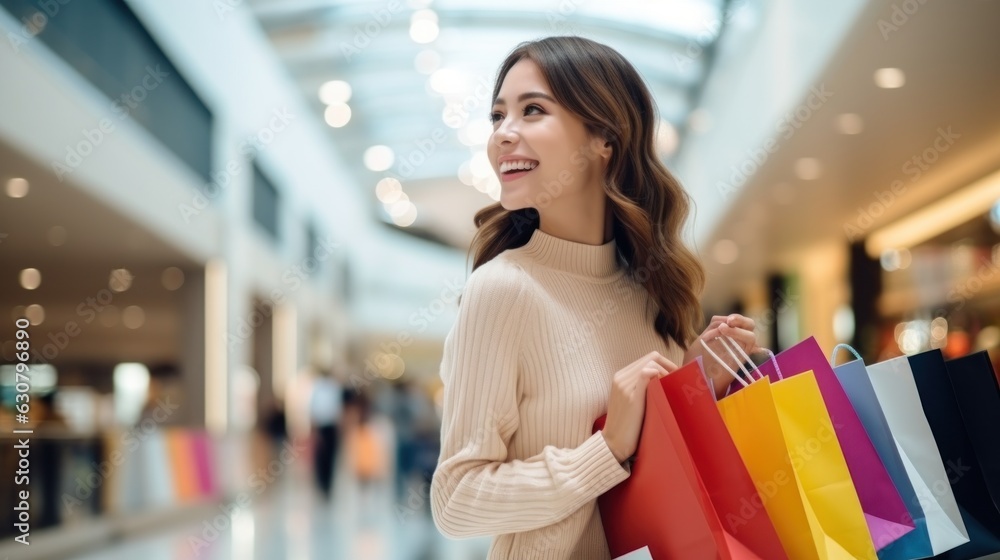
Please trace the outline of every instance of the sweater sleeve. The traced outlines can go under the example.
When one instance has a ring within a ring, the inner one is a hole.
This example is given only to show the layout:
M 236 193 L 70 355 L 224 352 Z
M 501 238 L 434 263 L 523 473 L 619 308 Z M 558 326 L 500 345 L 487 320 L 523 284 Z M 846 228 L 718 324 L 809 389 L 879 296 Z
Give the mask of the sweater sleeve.
M 431 484 L 431 504 L 434 522 L 442 533 L 455 538 L 525 532 L 557 523 L 628 477 L 630 471 L 617 462 L 599 431 L 574 448 L 545 447 L 539 454 L 524 460 L 508 460 L 508 446 L 512 436 L 519 428 L 518 395 L 519 359 L 522 339 L 531 329 L 533 303 L 523 272 L 512 264 L 490 262 L 471 274 L 460 305 L 457 321 L 446 338 L 441 369 L 444 391 L 441 456 Z

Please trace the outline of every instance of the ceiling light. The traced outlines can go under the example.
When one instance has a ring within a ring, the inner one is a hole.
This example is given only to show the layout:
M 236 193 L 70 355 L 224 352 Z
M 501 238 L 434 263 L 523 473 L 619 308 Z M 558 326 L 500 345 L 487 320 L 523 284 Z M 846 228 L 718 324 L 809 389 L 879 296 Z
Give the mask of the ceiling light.
M 369 170 L 376 171 L 384 171 L 390 168 L 394 161 L 394 154 L 392 149 L 384 145 L 376 145 L 368 148 L 363 155 L 363 160 L 365 165 Z
M 6 194 L 12 198 L 23 198 L 28 194 L 29 188 L 29 183 L 25 178 L 15 177 L 9 179 L 6 184 Z
M 135 305 L 132 305 L 125 308 L 122 313 L 122 323 L 126 328 L 134 330 L 139 328 L 144 324 L 145 318 L 144 310 L 140 307 Z
M 126 268 L 120 268 L 111 271 L 109 279 L 109 287 L 116 292 L 125 292 L 131 287 L 133 278 L 132 274 Z
M 350 121 L 352 114 L 350 107 L 345 103 L 329 105 L 324 112 L 324 118 L 327 124 L 332 127 L 337 128 L 343 127 Z
M 911 247 L 985 214 L 1000 197 L 1000 171 L 997 171 L 938 201 L 928 205 L 891 224 L 873 232 L 867 239 L 865 245 L 869 255 L 876 257 L 888 249 L 899 249 Z
M 679 137 L 676 129 L 670 121 L 660 120 L 657 128 L 656 137 L 656 147 L 662 157 L 667 157 L 673 154 L 676 150 L 679 144 Z M 492 125 L 490 129 L 492 132 Z M 488 121 L 484 121 L 488 124 Z
M 836 117 L 835 124 L 838 131 L 843 134 L 854 135 L 861 133 L 864 125 L 862 118 L 858 114 L 852 113 L 844 113 Z
M 407 227 L 411 225 L 415 222 L 417 215 L 417 208 L 411 203 L 409 202 L 405 212 L 398 216 L 392 216 L 393 222 L 398 226 L 403 227 Z
M 410 212 L 410 208 L 416 208 L 409 200 L 401 199 L 394 203 L 385 207 L 390 216 L 394 218 L 399 218 Z
M 473 184 L 474 176 L 471 169 L 470 163 L 468 161 L 464 161 L 459 167 L 457 174 L 460 181 L 464 184 L 468 186 L 472 186 Z
M 411 17 L 410 36 L 413 41 L 420 44 L 425 44 L 433 42 L 439 35 L 438 16 L 434 11 L 429 9 L 415 11 Z
M 729 239 L 721 239 L 714 244 L 712 251 L 712 255 L 717 262 L 724 265 L 731 264 L 737 260 L 739 253 L 739 249 L 736 243 Z
M 821 173 L 821 165 L 818 159 L 810 157 L 805 157 L 797 160 L 795 164 L 795 172 L 798 177 L 803 180 L 814 180 L 820 177 Z
M 25 290 L 33 290 L 39 287 L 41 280 L 41 275 L 39 270 L 35 268 L 26 268 L 21 271 L 19 276 L 20 284 Z
M 488 193 L 495 180 L 495 179 L 488 176 L 476 175 L 474 173 L 473 180 L 473 187 L 477 190 L 483 193 Z
M 349 83 L 341 80 L 332 80 L 326 82 L 321 85 L 318 91 L 319 98 L 323 103 L 328 105 L 343 104 L 347 103 L 350 99 L 352 95 L 352 89 Z
M 175 291 L 182 287 L 185 280 L 184 272 L 179 267 L 167 267 L 161 275 L 161 282 L 165 289 L 171 291 Z
M 62 246 L 67 240 L 67 229 L 61 226 L 54 226 L 48 230 L 48 241 L 53 246 Z
M 458 136 L 460 142 L 469 147 L 485 145 L 488 141 L 490 136 L 493 132 L 493 126 L 488 119 L 471 119 L 463 128 L 459 129 Z
M 402 198 L 402 186 L 399 180 L 391 177 L 387 177 L 380 180 L 376 185 L 376 195 L 379 201 L 385 204 L 391 204 Z
M 431 74 L 439 68 L 441 64 L 441 56 L 437 51 L 430 49 L 424 49 L 416 55 L 414 62 L 416 70 L 422 74 L 429 75 Z
M 902 87 L 905 83 L 905 74 L 901 69 L 895 68 L 882 68 L 875 71 L 874 76 L 874 81 L 878 87 L 888 89 L 893 89 Z
M 491 182 L 486 194 L 495 201 L 499 201 L 501 195 L 502 189 L 498 181 L 494 179 Z
M 688 117 L 688 125 L 693 132 L 700 133 L 704 133 L 711 129 L 712 123 L 711 115 L 705 108 L 698 108 L 691 112 Z
M 493 168 L 488 158 L 488 156 L 485 150 L 479 150 L 474 153 L 470 161 L 470 168 L 474 176 L 489 177 L 494 175 Z
M 43 323 L 45 319 L 45 310 L 40 304 L 33 304 L 26 307 L 24 313 L 25 317 L 29 320 L 30 324 L 36 326 Z
M 452 68 L 441 68 L 432 73 L 429 80 L 432 90 L 440 94 L 461 94 L 464 90 L 466 81 L 462 73 Z

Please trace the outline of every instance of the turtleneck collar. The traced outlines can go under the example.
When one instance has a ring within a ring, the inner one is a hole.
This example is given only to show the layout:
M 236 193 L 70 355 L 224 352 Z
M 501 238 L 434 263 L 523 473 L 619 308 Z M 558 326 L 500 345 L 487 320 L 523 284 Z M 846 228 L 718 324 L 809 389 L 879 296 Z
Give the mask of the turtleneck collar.
M 552 268 L 579 275 L 595 278 L 606 278 L 614 275 L 620 268 L 617 258 L 617 248 L 615 239 L 601 245 L 590 245 L 562 239 L 548 234 L 536 228 L 527 244 L 521 248 L 525 254 L 541 264 Z

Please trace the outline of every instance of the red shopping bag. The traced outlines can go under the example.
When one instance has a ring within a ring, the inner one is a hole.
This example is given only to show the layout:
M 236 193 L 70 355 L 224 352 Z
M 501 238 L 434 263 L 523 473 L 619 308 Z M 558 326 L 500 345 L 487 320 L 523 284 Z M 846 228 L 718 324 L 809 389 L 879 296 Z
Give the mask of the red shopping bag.
M 787 558 L 766 511 L 756 506 L 761 500 L 732 441 L 715 405 L 714 398 L 699 362 L 692 362 L 656 382 L 649 383 L 646 398 L 646 411 L 641 435 L 629 478 L 600 497 L 598 503 L 612 558 L 648 545 L 654 559 L 780 560 Z M 595 423 L 595 429 L 603 428 L 605 416 Z

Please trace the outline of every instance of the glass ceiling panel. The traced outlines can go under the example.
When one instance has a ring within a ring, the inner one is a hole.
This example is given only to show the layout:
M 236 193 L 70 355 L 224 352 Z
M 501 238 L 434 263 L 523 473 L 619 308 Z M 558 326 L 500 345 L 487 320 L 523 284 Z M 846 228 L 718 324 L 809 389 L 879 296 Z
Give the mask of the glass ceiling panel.
M 489 97 L 498 64 L 520 42 L 558 34 L 576 34 L 602 42 L 621 52 L 639 71 L 653 92 L 671 148 L 661 153 L 668 160 L 682 141 L 699 91 L 707 76 L 711 50 L 719 35 L 724 10 L 731 9 L 728 0 L 511 0 L 498 4 L 469 0 L 398 0 L 403 9 L 378 25 L 378 34 L 347 57 L 344 50 L 386 5 L 363 0 L 248 0 L 272 43 L 322 120 L 325 107 L 316 96 L 322 82 L 341 79 L 352 85 L 351 122 L 342 128 L 328 128 L 331 137 L 345 161 L 360 161 L 369 146 L 386 145 L 395 153 L 396 166 L 376 172 L 357 165 L 357 183 L 371 188 L 374 205 L 374 184 L 388 175 L 402 179 L 404 193 L 448 184 L 458 188 L 471 188 L 466 180 L 460 181 L 459 169 L 482 168 L 483 149 L 492 127 L 487 122 Z M 444 139 L 417 169 L 405 174 L 398 164 L 414 151 L 418 141 L 444 132 Z M 431 10 L 439 28 L 430 42 L 419 43 L 412 37 L 411 18 L 419 10 Z M 430 51 L 439 61 L 435 68 L 419 72 L 415 63 L 418 53 Z M 464 105 L 467 117 L 456 125 L 449 112 Z M 418 223 L 414 225 L 431 230 L 435 225 Z

